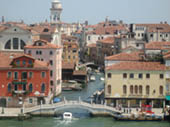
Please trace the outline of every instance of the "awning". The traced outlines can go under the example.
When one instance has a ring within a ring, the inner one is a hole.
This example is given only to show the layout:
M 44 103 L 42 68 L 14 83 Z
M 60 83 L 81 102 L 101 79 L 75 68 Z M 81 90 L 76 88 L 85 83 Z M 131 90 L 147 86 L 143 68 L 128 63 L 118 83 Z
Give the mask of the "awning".
M 170 101 L 170 95 L 168 96 L 166 96 L 166 100 Z
M 62 100 L 59 98 L 54 98 L 53 102 L 56 103 L 60 102 Z

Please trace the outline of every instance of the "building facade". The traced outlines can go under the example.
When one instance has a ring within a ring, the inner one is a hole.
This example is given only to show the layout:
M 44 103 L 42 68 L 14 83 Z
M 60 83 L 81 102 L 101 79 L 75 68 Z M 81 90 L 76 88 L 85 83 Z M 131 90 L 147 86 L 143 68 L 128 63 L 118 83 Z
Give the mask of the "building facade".
M 106 80 L 105 87 L 105 99 L 107 103 L 107 104 L 111 104 L 115 107 L 120 105 L 123 107 L 133 107 L 138 108 L 142 106 L 144 104 L 148 104 L 152 105 L 153 108 L 160 108 L 164 106 L 165 106 L 165 95 L 166 91 L 165 90 L 166 85 L 166 80 L 165 73 L 166 67 L 165 65 L 158 62 L 120 62 L 122 63 L 115 64 L 106 68 L 106 77 L 105 75 Z
M 32 57 L 27 55 L 21 54 L 18 55 L 10 53 L 6 54 L 4 53 L 0 53 L 0 60 L 1 58 L 0 67 L 0 87 L 1 85 L 0 94 L 0 105 L 4 107 L 13 107 L 32 106 L 37 105 L 43 103 L 49 103 L 50 101 L 49 94 L 50 88 L 50 72 L 47 63 L 40 61 L 36 60 Z
M 35 41 L 33 45 L 26 46 L 24 51 L 25 53 L 30 55 L 34 57 L 35 59 L 47 62 L 48 64 L 49 62 L 50 74 L 50 88 L 52 94 L 57 95 L 61 93 L 61 86 L 62 80 L 61 76 L 62 62 L 62 47 L 58 46 L 59 45 L 52 44 L 46 41 L 40 40 L 36 41 Z

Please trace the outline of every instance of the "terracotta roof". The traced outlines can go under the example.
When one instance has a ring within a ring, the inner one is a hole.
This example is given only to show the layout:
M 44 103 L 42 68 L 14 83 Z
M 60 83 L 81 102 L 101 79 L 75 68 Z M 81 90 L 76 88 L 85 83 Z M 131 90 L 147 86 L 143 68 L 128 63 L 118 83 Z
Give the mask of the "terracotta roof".
M 0 52 L 0 62 L 1 60 L 0 64 L 0 68 L 3 68 L 1 69 L 6 68 L 12 68 L 11 63 L 13 60 L 21 57 L 28 57 L 32 59 L 35 59 L 33 57 L 22 53 L 8 53 Z M 36 60 L 34 62 L 34 67 L 32 68 L 47 68 L 48 67 L 48 63 L 42 61 Z
M 78 71 L 74 71 L 73 74 L 74 75 L 87 75 L 87 72 L 86 71 L 76 70 Z
M 115 64 L 106 68 L 106 70 L 129 70 L 136 71 L 134 70 L 141 71 L 162 71 L 166 70 L 166 66 L 165 65 L 160 63 L 161 62 L 120 62 L 122 63 Z
M 148 49 L 157 50 L 170 49 L 170 42 L 151 42 L 146 44 L 145 43 L 145 48 Z
M 70 45 L 71 47 L 70 48 L 78 49 L 78 44 L 76 42 L 72 42 L 65 41 L 63 42 L 63 46 L 66 45 Z
M 119 61 L 137 61 L 141 60 L 140 54 L 142 54 L 142 52 L 138 51 L 139 52 L 125 53 L 121 53 L 114 55 L 106 57 L 105 60 L 111 60 L 114 61 L 112 60 Z
M 86 47 L 93 48 L 94 47 L 95 49 L 96 45 L 94 42 L 93 44 L 86 45 L 88 46 Z
M 55 49 L 60 48 L 62 47 L 54 44 L 52 44 L 44 40 L 39 40 L 35 41 L 33 45 L 28 45 L 23 48 L 32 49 L 48 49 L 52 48 Z M 44 44 L 40 46 L 36 44 L 39 42 L 43 43 Z
M 72 69 L 73 70 L 75 66 L 76 65 L 72 62 L 73 63 L 69 62 L 62 62 L 62 69 Z
M 147 27 L 147 31 L 150 32 L 158 32 L 158 31 L 163 33 L 167 33 L 170 32 L 170 25 L 168 24 L 136 24 L 136 26 L 142 26 Z
M 97 42 L 103 43 L 114 44 L 115 40 L 115 37 L 108 37 L 102 40 L 100 40 Z
M 107 27 L 100 26 L 95 28 L 95 30 L 88 32 L 87 33 L 87 34 L 91 34 L 104 35 L 109 34 L 107 35 L 111 34 L 111 35 L 115 34 L 116 31 L 123 31 L 121 30 L 125 31 L 129 31 L 128 30 L 125 26 L 118 25 L 116 26 L 105 26 Z

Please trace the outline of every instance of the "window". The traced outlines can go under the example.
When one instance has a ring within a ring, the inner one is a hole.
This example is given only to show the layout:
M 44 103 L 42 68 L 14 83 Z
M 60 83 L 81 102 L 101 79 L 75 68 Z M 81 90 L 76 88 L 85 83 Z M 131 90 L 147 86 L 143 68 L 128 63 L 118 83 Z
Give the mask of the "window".
M 23 91 L 26 91 L 26 84 L 21 85 L 23 86 Z
M 39 51 L 36 51 L 37 56 L 39 53 Z
M 32 65 L 32 60 L 29 60 L 28 64 L 29 62 L 29 65 Z
M 46 74 L 45 72 L 42 72 L 41 75 L 42 78 L 45 78 Z
M 5 49 L 11 49 L 11 40 L 8 40 L 6 44 L 5 45 Z
M 151 39 L 153 36 L 153 34 L 150 34 Z
M 136 44 L 136 47 L 139 47 L 139 44 Z
M 130 78 L 134 78 L 134 74 L 132 72 L 130 75 Z
M 75 49 L 73 49 L 72 52 L 75 53 L 78 51 Z
M 68 59 L 70 59 L 70 56 L 68 56 Z
M 29 72 L 29 78 L 32 78 L 33 76 L 33 72 Z
M 29 92 L 32 92 L 33 91 L 33 87 L 32 83 L 30 84 L 29 85 Z
M 163 86 L 160 86 L 159 91 L 160 95 L 163 95 Z
M 48 54 L 53 55 L 53 51 L 49 51 L 51 52 Z
M 127 86 L 125 84 L 123 87 L 123 94 L 126 95 L 127 93 Z
M 147 85 L 146 88 L 146 95 L 149 95 L 150 93 L 150 86 Z
M 160 79 L 163 79 L 164 77 L 164 75 L 162 74 L 160 74 Z
M 55 85 L 54 84 L 53 80 L 51 80 L 50 83 L 51 86 Z
M 127 73 L 123 73 L 123 78 L 127 78 Z
M 18 72 L 14 72 L 14 79 L 18 79 Z
M 160 34 L 160 37 L 162 37 L 162 34 Z
M 26 61 L 24 59 L 23 61 L 23 66 L 27 65 L 26 64 Z
M 31 97 L 29 100 L 30 105 L 31 104 L 33 103 L 33 99 Z
M 108 85 L 107 91 L 109 95 L 110 93 L 111 95 L 111 85 Z
M 23 79 L 27 79 L 27 72 L 22 72 L 22 74 L 21 78 Z
M 9 82 L 8 87 L 8 92 L 11 92 L 12 88 L 11 84 Z
M 77 56 L 73 56 L 73 59 L 77 58 L 75 57 Z
M 143 78 L 143 74 L 141 72 L 138 76 L 139 79 L 142 79 Z
M 135 94 L 138 94 L 138 87 L 139 86 L 135 85 Z
M 41 86 L 41 92 L 44 93 L 45 91 L 45 86 L 44 82 Z
M 21 49 L 25 49 L 24 48 L 26 45 L 24 41 L 22 40 L 21 39 L 21 44 L 20 45 Z
M 29 49 L 28 54 L 31 55 L 31 50 L 30 51 Z
M 50 74 L 50 76 L 53 77 L 53 71 L 51 69 Z
M 91 40 L 91 38 L 92 37 L 88 36 L 88 40 Z
M 8 72 L 7 75 L 8 78 L 11 78 L 12 76 L 12 72 Z
M 14 86 L 14 90 L 17 91 L 18 89 L 18 85 L 16 83 Z
M 18 59 L 16 62 L 17 66 L 21 65 L 20 64 L 20 61 Z
M 143 92 L 143 88 L 141 84 L 139 87 L 139 94 L 141 94 L 141 96 Z
M 108 78 L 111 78 L 112 76 L 112 74 L 110 73 L 108 73 Z
M 42 55 L 42 51 L 39 51 L 39 54 Z
M 133 94 L 133 85 L 131 85 L 130 88 L 130 94 Z
M 149 79 L 150 78 L 150 74 L 146 74 L 146 78 Z
M 50 61 L 50 65 L 53 65 L 53 61 L 51 59 Z
M 13 49 L 18 49 L 19 47 L 19 39 L 17 38 L 13 38 Z

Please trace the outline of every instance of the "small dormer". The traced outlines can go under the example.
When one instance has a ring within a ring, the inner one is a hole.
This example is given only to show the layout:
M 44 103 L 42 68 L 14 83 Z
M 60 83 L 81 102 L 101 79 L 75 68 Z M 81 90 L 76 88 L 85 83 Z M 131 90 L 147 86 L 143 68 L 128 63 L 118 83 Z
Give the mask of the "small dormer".
M 23 56 L 17 57 L 13 59 L 10 65 L 14 68 L 30 68 L 34 67 L 34 63 L 35 59 L 30 56 L 24 55 Z
M 35 42 L 34 42 L 33 46 L 43 46 L 47 44 L 47 42 L 45 41 L 39 40 Z

